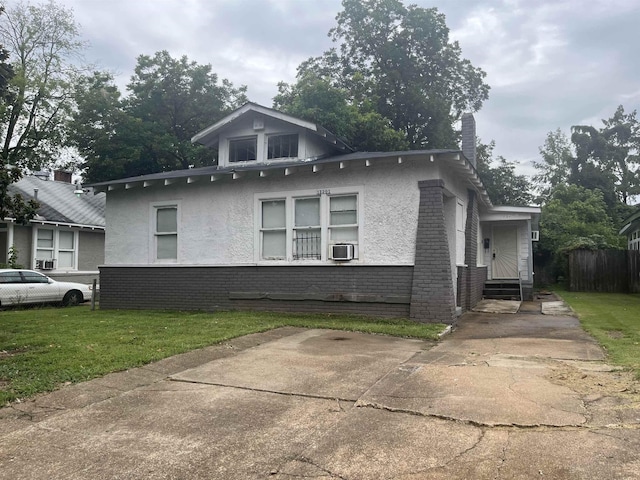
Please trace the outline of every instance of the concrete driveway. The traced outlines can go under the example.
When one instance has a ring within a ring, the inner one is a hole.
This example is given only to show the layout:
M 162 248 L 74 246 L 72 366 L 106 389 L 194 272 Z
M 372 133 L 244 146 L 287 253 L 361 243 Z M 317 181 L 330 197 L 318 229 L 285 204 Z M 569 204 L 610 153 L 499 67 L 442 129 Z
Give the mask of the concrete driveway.
M 518 314 L 471 313 L 464 316 L 455 331 L 436 345 L 422 341 L 335 331 L 286 328 L 247 337 L 71 387 L 0 410 L 0 478 L 21 479 L 59 478 L 74 479 L 304 479 L 511 479 L 552 478 L 557 479 L 640 478 L 640 392 L 630 377 L 605 365 L 602 349 L 581 330 L 575 317 L 540 314 L 540 303 L 523 304 Z

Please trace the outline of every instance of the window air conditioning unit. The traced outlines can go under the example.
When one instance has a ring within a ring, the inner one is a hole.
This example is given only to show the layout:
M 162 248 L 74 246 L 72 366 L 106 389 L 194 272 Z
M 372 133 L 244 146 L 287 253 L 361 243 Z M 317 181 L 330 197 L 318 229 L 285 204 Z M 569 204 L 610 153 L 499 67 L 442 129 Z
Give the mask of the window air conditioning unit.
M 539 241 L 539 231 L 532 231 L 531 234 L 531 240 L 534 241 Z
M 351 261 L 354 257 L 354 244 L 337 244 L 331 246 L 331 258 L 336 261 Z
M 50 270 L 54 269 L 54 264 L 55 260 L 51 259 L 50 260 L 42 259 L 36 259 L 36 269 L 45 270 Z

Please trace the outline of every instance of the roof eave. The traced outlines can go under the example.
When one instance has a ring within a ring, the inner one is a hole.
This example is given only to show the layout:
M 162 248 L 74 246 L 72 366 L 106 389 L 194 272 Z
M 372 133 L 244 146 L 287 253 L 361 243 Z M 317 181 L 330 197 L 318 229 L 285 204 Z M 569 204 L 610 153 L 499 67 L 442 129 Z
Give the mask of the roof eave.
M 317 133 L 321 127 L 314 123 L 300 119 L 254 103 L 249 102 L 244 105 L 214 124 L 195 134 L 191 139 L 191 143 L 199 143 L 206 146 L 215 144 L 215 142 L 205 140 L 214 135 L 220 130 L 247 113 L 253 111 L 269 117 L 290 123 Z

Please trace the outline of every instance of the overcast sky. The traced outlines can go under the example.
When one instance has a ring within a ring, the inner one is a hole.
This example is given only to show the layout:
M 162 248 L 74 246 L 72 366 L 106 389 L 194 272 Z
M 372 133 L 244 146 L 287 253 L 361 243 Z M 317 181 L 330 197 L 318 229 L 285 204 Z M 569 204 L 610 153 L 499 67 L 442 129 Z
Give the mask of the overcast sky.
M 582 124 L 601 125 L 601 119 L 610 117 L 621 103 L 627 112 L 640 108 L 640 0 L 410 0 L 422 7 L 436 7 L 445 14 L 452 39 L 459 41 L 464 56 L 487 73 L 486 82 L 491 86 L 490 97 L 476 117 L 479 135 L 484 142 L 496 140 L 496 153 L 519 163 L 521 173 L 531 173 L 530 163 L 538 158 L 538 151 L 549 131 L 559 128 L 568 133 L 571 125 Z M 327 33 L 335 24 L 335 16 L 341 9 L 341 0 L 57 0 L 73 9 L 75 18 L 82 28 L 82 36 L 91 43 L 85 59 L 114 72 L 122 89 L 133 72 L 137 56 L 167 49 L 173 57 L 185 55 L 199 63 L 210 63 L 216 73 L 238 85 L 248 85 L 248 99 L 270 107 L 279 81 L 294 82 L 297 65 L 310 56 L 318 56 L 332 45 Z

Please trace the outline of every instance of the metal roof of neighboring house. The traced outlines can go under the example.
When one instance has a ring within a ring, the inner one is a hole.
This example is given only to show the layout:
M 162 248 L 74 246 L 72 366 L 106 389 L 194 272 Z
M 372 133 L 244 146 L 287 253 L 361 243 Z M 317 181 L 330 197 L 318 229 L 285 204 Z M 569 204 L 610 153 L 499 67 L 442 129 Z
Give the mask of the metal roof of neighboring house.
M 626 235 L 633 232 L 636 228 L 640 228 L 640 208 L 638 208 L 636 212 L 635 212 L 625 219 L 623 228 L 619 232 L 620 235 Z
M 26 199 L 35 199 L 37 190 L 37 200 L 40 206 L 33 221 L 64 224 L 75 226 L 94 227 L 105 228 L 105 206 L 106 196 L 103 192 L 94 195 L 91 191 L 78 197 L 73 193 L 78 187 L 71 183 L 43 179 L 29 174 L 8 187 L 11 194 L 19 193 Z

